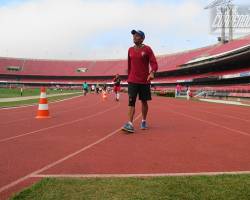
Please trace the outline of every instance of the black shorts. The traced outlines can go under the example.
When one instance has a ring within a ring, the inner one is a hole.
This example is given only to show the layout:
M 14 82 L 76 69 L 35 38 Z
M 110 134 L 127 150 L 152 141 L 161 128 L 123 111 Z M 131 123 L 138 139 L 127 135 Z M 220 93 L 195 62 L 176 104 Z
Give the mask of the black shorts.
M 152 100 L 151 93 L 151 88 L 150 84 L 142 84 L 132 83 L 128 83 L 128 93 L 129 97 L 134 97 L 136 98 L 138 94 L 139 96 L 139 100 L 143 101 L 147 101 Z

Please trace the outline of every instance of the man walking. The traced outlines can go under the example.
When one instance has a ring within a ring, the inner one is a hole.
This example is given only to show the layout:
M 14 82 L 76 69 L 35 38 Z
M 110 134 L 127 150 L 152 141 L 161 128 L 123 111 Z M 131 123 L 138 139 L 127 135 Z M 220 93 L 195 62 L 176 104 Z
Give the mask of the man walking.
M 122 130 L 127 131 L 125 132 L 133 133 L 134 131 L 133 121 L 135 112 L 135 105 L 138 94 L 139 96 L 139 100 L 141 100 L 142 106 L 141 110 L 142 114 L 142 121 L 140 127 L 144 130 L 148 128 L 146 120 L 148 111 L 148 105 L 147 101 L 151 100 L 151 95 L 150 82 L 154 77 L 155 72 L 158 70 L 158 65 L 155 57 L 153 52 L 151 48 L 143 43 L 145 36 L 144 32 L 140 30 L 132 30 L 131 33 L 133 37 L 134 46 L 129 48 L 128 53 L 128 90 L 129 102 L 128 117 L 129 119 L 127 123 L 123 126 Z M 149 67 L 150 64 L 151 70 Z
M 113 79 L 114 85 L 115 100 L 118 101 L 119 101 L 120 93 L 120 88 L 121 80 L 119 76 L 119 74 L 116 74 L 115 78 Z
M 84 82 L 82 88 L 83 86 L 83 94 L 85 97 L 88 92 L 88 85 L 86 81 Z

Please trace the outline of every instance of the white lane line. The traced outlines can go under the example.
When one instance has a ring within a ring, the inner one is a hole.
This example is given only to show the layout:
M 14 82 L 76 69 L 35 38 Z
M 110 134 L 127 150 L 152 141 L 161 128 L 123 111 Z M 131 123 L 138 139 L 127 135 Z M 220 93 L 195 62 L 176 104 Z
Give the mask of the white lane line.
M 203 112 L 214 115 L 225 117 L 234 119 L 239 120 L 246 122 L 250 122 L 250 120 L 248 120 L 236 117 L 232 116 L 225 114 L 227 115 L 223 114 L 219 114 L 206 111 L 202 111 L 201 109 L 201 112 Z
M 245 132 L 235 129 L 230 128 L 226 126 L 221 125 L 217 123 L 206 120 L 201 119 L 196 117 L 194 117 L 191 115 L 185 114 L 183 113 L 170 110 L 167 111 L 180 115 L 185 116 L 185 117 L 193 119 L 199 121 L 215 126 L 222 128 L 223 128 L 232 132 L 235 132 L 242 135 L 249 136 L 250 136 L 250 133 Z
M 47 174 L 49 175 L 43 174 L 37 174 L 30 176 L 33 178 L 100 178 L 125 177 L 158 177 L 177 176 L 206 176 L 225 175 L 235 175 L 246 174 L 250 174 L 250 171 L 233 171 L 231 172 L 207 172 L 187 173 L 152 173 L 146 174 L 148 173 L 142 174 Z
M 32 177 L 29 175 L 31 174 L 27 175 L 15 181 L 11 182 L 11 183 L 0 188 L 0 193 L 1 193 L 6 190 L 24 181 Z
M 95 142 L 92 143 L 82 148 L 77 151 L 66 156 L 50 164 L 46 165 L 46 166 L 31 173 L 12 182 L 6 185 L 1 187 L 0 189 L 0 193 L 1 193 L 6 190 L 7 190 L 16 185 L 24 181 L 37 175 L 42 172 L 47 170 L 69 159 L 85 151 L 102 142 L 106 140 L 117 133 L 121 131 L 121 128 L 117 129 L 116 130 L 109 133 L 105 136 Z M 141 117 L 141 115 L 138 115 L 135 119 L 135 121 Z
M 173 112 L 174 108 L 173 106 L 171 111 L 170 109 L 168 110 L 167 111 L 167 112 L 171 112 L 175 114 L 185 116 L 185 117 L 193 119 L 199 121 L 215 126 L 222 128 L 223 128 L 232 132 L 235 132 L 242 135 L 247 136 L 249 137 L 250 135 L 250 133 L 249 133 L 242 131 L 236 129 L 230 128 L 226 126 L 221 125 L 217 123 L 206 120 L 201 119 L 193 116 L 191 115 L 185 114 L 181 112 L 174 111 Z M 163 109 L 159 106 L 154 106 L 159 108 Z
M 83 106 L 78 106 L 77 108 L 73 109 L 65 110 L 56 112 L 57 115 L 63 113 L 65 113 L 78 110 L 84 108 L 90 108 L 95 106 L 99 104 L 101 104 L 101 102 L 97 102 L 99 103 L 94 103 L 96 104 L 85 106 L 87 105 Z M 6 122 L 0 123 L 0 127 L 2 125 L 6 125 L 17 122 L 29 120 L 32 118 L 23 118 L 21 119 L 15 120 Z M 53 112 L 54 108 L 50 109 L 49 110 Z
M 192 109 L 186 105 L 181 105 L 183 106 L 178 105 L 177 107 L 175 104 L 175 108 L 176 107 L 187 109 L 191 109 L 188 111 L 195 111 L 200 112 L 204 113 L 203 112 L 214 115 L 225 117 L 234 119 L 239 120 L 246 122 L 250 122 L 250 120 L 245 119 L 237 117 L 232 116 L 228 114 L 220 114 L 212 112 L 205 111 L 201 109 L 198 108 Z
M 71 124 L 88 119 L 92 118 L 107 112 L 117 108 L 118 106 L 119 108 L 119 104 L 103 111 L 87 116 L 86 117 L 71 121 L 59 124 L 52 126 L 51 126 L 37 130 L 26 133 L 11 137 L 3 139 L 0 140 L 0 143 L 8 141 L 22 137 L 33 134 L 48 130 L 60 127 Z

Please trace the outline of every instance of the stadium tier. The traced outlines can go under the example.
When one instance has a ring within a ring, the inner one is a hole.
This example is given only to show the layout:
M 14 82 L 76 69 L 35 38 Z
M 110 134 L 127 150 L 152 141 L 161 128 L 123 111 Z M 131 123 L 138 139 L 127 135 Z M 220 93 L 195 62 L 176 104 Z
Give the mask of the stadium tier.
M 181 76 L 175 75 L 177 76 L 161 77 L 156 79 L 155 82 L 160 83 L 186 83 L 195 81 L 201 79 L 210 79 L 208 78 L 215 79 L 226 79 L 239 77 L 245 74 L 250 76 L 250 67 L 245 67 L 247 68 L 234 69 L 217 71 L 215 72 L 209 72 L 200 74 L 196 74 L 180 75 Z
M 250 63 L 249 59 L 250 55 L 250 36 L 234 40 L 225 44 L 221 44 L 221 43 L 202 48 L 174 54 L 157 56 L 159 68 L 156 79 L 153 81 L 156 83 L 174 84 L 179 83 L 188 84 L 225 79 L 225 80 L 234 79 L 244 79 L 244 83 L 248 83 L 246 77 L 250 78 Z M 127 72 L 127 60 L 88 60 L 78 61 L 56 60 L 27 59 L 11 58 L 1 58 L 0 59 L 0 82 L 29 83 L 49 83 L 78 84 L 85 80 L 92 83 L 101 82 L 110 82 L 115 74 L 120 74 L 125 82 L 126 78 Z

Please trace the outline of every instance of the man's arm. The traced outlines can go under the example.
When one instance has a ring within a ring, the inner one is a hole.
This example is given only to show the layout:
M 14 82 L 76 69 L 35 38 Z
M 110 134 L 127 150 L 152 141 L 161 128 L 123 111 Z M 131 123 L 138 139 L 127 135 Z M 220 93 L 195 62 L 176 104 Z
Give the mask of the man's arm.
M 147 79 L 147 81 L 153 80 L 154 79 L 154 75 L 155 73 L 158 69 L 158 64 L 154 54 L 151 48 L 149 48 L 149 62 L 151 67 L 151 71 Z
M 131 64 L 130 56 L 129 55 L 129 51 L 131 50 L 128 50 L 128 69 L 127 67 L 128 76 L 130 74 Z
M 151 72 L 156 72 L 158 69 L 158 64 L 154 54 L 151 48 L 149 48 L 149 60 L 151 68 Z

